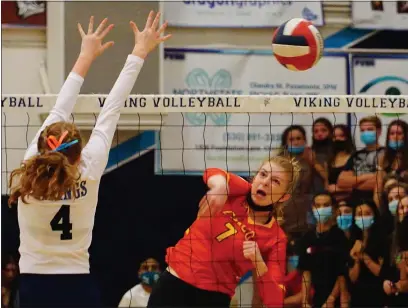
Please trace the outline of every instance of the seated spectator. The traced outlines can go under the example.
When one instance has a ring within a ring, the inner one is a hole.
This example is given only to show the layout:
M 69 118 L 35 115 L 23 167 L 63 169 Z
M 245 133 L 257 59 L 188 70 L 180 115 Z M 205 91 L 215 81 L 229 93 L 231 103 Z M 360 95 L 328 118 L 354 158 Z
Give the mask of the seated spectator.
M 300 237 L 309 229 L 309 223 L 307 219 L 308 215 L 311 211 L 312 181 L 312 169 L 309 163 L 311 155 L 311 149 L 306 146 L 306 133 L 304 127 L 297 125 L 293 125 L 285 129 L 282 136 L 282 145 L 283 151 L 287 151 L 297 159 L 301 166 L 301 174 L 298 182 L 292 193 L 292 197 L 289 201 L 285 203 L 284 210 L 284 222 L 282 226 L 283 229 L 290 237 L 295 239 Z
M 159 278 L 160 276 L 160 266 L 157 260 L 153 258 L 149 258 L 142 262 L 139 269 L 138 274 L 141 283 L 137 285 L 130 290 L 126 292 L 119 303 L 119 307 L 146 307 L 152 290 L 152 288 Z
M 408 181 L 408 125 L 405 121 L 399 120 L 394 120 L 389 124 L 387 133 L 386 144 L 384 155 L 379 161 L 379 166 L 383 169 L 386 174 L 395 174 L 400 176 L 404 179 L 406 176 Z
M 350 256 L 353 258 L 354 262 L 349 271 L 349 276 L 351 283 L 350 291 L 351 297 L 351 307 L 382 307 L 385 303 L 385 294 L 383 290 L 383 281 L 381 274 L 384 266 L 388 266 L 389 262 L 389 253 L 390 249 L 385 232 L 381 227 L 379 213 L 378 209 L 374 203 L 365 202 L 358 205 L 355 210 L 355 224 L 361 231 L 361 237 L 355 244 L 350 252 Z
M 333 150 L 332 154 L 327 161 L 326 167 L 328 174 L 328 191 L 334 196 L 337 201 L 345 200 L 349 199 L 352 191 L 351 187 L 343 188 L 345 189 L 339 187 L 338 182 L 339 176 L 346 167 L 347 163 L 352 155 L 355 151 L 355 149 L 350 130 L 346 125 L 341 124 L 334 126 L 333 145 Z
M 286 291 L 284 303 L 284 307 L 288 307 L 295 308 L 295 307 L 302 308 L 302 287 L 303 281 L 302 272 L 298 270 L 299 257 L 296 244 L 297 243 L 293 240 L 288 243 L 287 248 L 287 274 L 284 280 Z M 313 291 L 311 291 L 309 301 L 313 298 Z
M 361 119 L 359 123 L 361 137 L 361 141 L 365 144 L 364 148 L 355 152 L 350 158 L 345 168 L 341 173 L 338 179 L 338 186 L 342 189 L 352 189 L 351 199 L 354 204 L 360 204 L 373 201 L 374 194 L 373 193 L 378 183 L 378 165 L 379 157 L 384 153 L 384 148 L 379 145 L 378 141 L 381 134 L 381 120 L 375 116 L 370 116 Z
M 387 189 L 383 184 L 391 177 L 395 177 L 398 181 L 408 183 L 408 124 L 401 120 L 394 120 L 388 127 L 386 145 L 384 155 L 379 157 L 379 171 L 378 186 L 375 187 L 374 196 L 377 206 L 381 206 L 381 196 L 383 189 Z
M 2 277 L 1 281 L 2 285 L 2 308 L 15 308 L 19 307 L 18 284 L 18 278 L 19 270 L 18 265 L 16 261 L 12 256 L 9 255 L 2 258 Z
M 391 295 L 388 299 L 388 306 L 393 307 L 408 307 L 408 226 L 408 196 L 405 196 L 399 201 L 396 218 L 396 226 L 393 238 L 390 263 L 391 263 L 390 271 L 386 274 L 386 279 L 383 284 L 383 287 L 386 294 Z
M 408 195 L 408 188 L 407 184 L 401 183 L 396 183 L 389 186 L 387 190 L 385 191 L 387 198 L 384 203 L 385 203 L 381 216 L 382 218 L 382 224 L 388 235 L 395 231 L 394 230 L 395 221 L 395 217 L 397 213 L 397 208 L 399 203 L 402 198 Z
M 314 291 L 314 295 L 312 300 L 313 306 L 320 307 L 323 305 L 332 305 L 341 298 L 343 302 L 345 298 L 343 291 L 346 289 L 345 271 L 347 260 L 347 241 L 343 232 L 336 226 L 335 221 L 334 199 L 329 194 L 324 192 L 315 196 L 313 200 L 313 213 L 317 222 L 315 230 L 311 230 L 305 234 L 303 238 L 299 241 L 299 262 L 298 269 L 303 271 L 302 298 L 302 307 L 308 307 L 310 304 L 309 298 L 311 297 L 310 291 L 313 286 Z
M 316 162 L 321 166 L 324 167 L 328 160 L 332 156 L 333 134 L 333 126 L 331 122 L 326 118 L 321 117 L 315 120 L 312 127 L 313 139 L 312 148 Z M 313 180 L 313 191 L 317 192 L 321 192 L 325 190 L 327 183 L 327 177 L 322 178 L 322 175 L 314 169 Z

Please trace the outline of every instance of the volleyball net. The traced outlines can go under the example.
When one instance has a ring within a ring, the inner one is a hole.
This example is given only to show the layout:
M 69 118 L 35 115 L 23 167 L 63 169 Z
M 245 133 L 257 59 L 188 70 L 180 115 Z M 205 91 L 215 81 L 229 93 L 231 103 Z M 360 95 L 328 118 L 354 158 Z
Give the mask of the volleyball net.
M 282 134 L 290 125 L 298 125 L 304 127 L 308 146 L 312 145 L 313 139 L 312 125 L 318 118 L 326 118 L 332 125 L 343 124 L 350 128 L 357 149 L 362 147 L 358 125 L 361 118 L 374 115 L 381 119 L 383 130 L 379 143 L 385 145 L 386 127 L 395 119 L 408 120 L 408 96 L 228 96 L 132 95 L 124 103 L 107 168 L 107 172 L 151 150 L 155 150 L 155 169 L 157 174 L 201 174 L 207 167 L 218 167 L 244 175 L 249 175 L 256 171 L 261 161 L 271 155 L 278 148 L 282 146 Z M 2 95 L 2 188 L 3 194 L 7 189 L 6 184 L 10 172 L 21 164 L 25 150 L 51 109 L 55 104 L 58 95 Z M 81 130 L 86 140 L 95 124 L 98 114 L 106 101 L 107 95 L 80 95 L 73 113 L 71 119 Z

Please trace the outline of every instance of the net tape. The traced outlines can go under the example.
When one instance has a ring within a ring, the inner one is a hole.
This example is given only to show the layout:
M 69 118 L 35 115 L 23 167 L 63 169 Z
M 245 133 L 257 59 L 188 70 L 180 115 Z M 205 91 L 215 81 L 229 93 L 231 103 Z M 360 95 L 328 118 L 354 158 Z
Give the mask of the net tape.
M 237 96 L 225 95 L 197 96 L 185 95 L 132 95 L 123 103 L 127 113 L 142 113 L 146 114 L 183 112 L 188 113 L 194 112 L 207 113 L 220 113 L 224 112 L 243 113 L 321 113 L 333 112 L 344 113 L 356 112 L 373 113 L 408 113 L 408 96 L 382 96 L 366 95 L 362 96 L 344 95 L 330 95 L 308 96 L 303 95 L 291 96 L 247 96 L 241 95 Z M 2 110 L 8 112 L 34 108 L 40 111 L 49 111 L 56 102 L 56 95 L 8 95 L 2 97 Z M 107 95 L 79 95 L 74 112 L 83 113 L 94 113 L 104 105 Z

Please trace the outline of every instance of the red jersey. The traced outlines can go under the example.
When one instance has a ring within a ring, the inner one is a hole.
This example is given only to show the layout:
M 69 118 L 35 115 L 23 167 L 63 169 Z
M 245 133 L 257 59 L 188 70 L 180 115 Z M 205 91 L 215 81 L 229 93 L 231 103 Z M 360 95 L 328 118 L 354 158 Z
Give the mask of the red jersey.
M 229 196 L 227 201 L 222 210 L 216 215 L 210 218 L 198 218 L 185 233 L 184 237 L 173 247 L 168 248 L 167 252 L 166 261 L 182 280 L 200 289 L 221 292 L 233 296 L 240 277 L 254 268 L 252 262 L 243 256 L 243 241 L 256 241 L 268 269 L 264 275 L 256 279 L 259 292 L 264 304 L 268 307 L 283 307 L 284 292 L 283 282 L 286 266 L 286 236 L 274 219 L 268 225 L 257 225 L 248 215 L 248 209 L 245 204 L 246 195 L 250 190 L 250 184 L 243 179 L 235 175 L 227 173 L 219 169 L 210 169 L 205 172 L 204 178 L 205 182 L 210 176 L 217 174 L 225 174 L 228 180 Z

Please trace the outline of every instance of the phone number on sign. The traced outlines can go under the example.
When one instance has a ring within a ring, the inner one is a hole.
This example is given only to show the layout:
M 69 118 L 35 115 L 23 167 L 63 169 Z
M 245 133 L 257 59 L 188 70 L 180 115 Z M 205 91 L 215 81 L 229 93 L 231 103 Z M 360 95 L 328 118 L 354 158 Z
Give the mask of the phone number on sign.
M 276 141 L 280 141 L 281 139 L 281 134 L 261 133 L 251 133 L 231 132 L 227 132 L 223 134 L 223 140 L 226 141 Z

